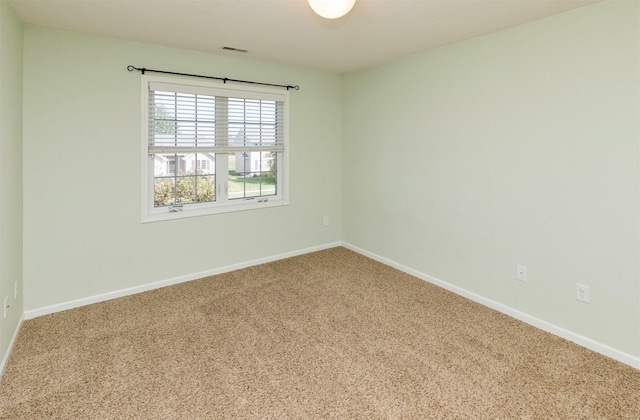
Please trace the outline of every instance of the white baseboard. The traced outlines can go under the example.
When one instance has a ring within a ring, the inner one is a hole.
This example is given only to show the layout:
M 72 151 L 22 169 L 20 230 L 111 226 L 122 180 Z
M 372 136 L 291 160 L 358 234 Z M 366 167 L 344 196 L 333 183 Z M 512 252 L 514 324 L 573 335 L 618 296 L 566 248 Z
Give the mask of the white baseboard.
M 280 254 L 222 267 L 172 278 L 129 288 L 83 298 L 31 310 L 25 311 L 24 316 L 25 319 L 32 319 L 41 316 L 87 305 L 156 289 L 215 275 L 270 262 L 335 247 L 342 245 L 341 241 Z
M 0 384 L 2 379 L 4 372 L 9 360 L 11 354 L 15 345 L 18 336 L 22 326 L 24 319 L 24 313 L 20 318 L 18 323 L 13 334 L 8 347 L 0 363 Z
M 621 351 L 548 322 L 537 318 L 500 303 L 446 282 L 437 278 L 430 276 L 396 262 L 365 250 L 351 244 L 342 242 L 342 246 L 379 262 L 397 269 L 420 279 L 428 282 L 512 317 L 538 328 L 570 341 L 640 370 L 640 358 Z
M 548 322 L 537 318 L 500 303 L 423 273 L 345 242 L 335 242 L 318 246 L 276 255 L 196 273 L 186 275 L 138 286 L 31 310 L 25 312 L 22 319 L 30 319 L 57 312 L 147 291 L 244 268 L 339 246 L 343 246 L 353 251 L 418 278 L 441 287 L 452 292 L 529 324 L 611 358 L 640 370 L 640 358 L 621 351 Z M 9 356 L 10 351 L 8 351 L 0 367 L 0 374 Z M 12 340 L 12 346 L 18 332 L 19 326 Z

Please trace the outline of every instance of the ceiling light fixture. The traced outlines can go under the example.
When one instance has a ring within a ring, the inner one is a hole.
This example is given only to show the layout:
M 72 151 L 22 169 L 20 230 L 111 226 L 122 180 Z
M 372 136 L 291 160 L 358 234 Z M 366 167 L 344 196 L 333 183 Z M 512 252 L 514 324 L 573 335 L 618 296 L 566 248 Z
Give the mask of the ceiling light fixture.
M 353 7 L 356 1 L 357 0 L 307 0 L 314 12 L 323 17 L 329 19 L 333 19 L 341 17 L 347 14 Z

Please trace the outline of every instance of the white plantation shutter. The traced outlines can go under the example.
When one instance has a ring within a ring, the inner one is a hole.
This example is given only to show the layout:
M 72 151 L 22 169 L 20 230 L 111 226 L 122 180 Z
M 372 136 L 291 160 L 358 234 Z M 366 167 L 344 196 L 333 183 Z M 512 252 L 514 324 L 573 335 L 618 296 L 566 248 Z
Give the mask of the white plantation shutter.
M 162 153 L 228 153 L 258 151 L 271 152 L 284 152 L 284 95 L 228 89 L 207 88 L 168 83 L 152 82 L 149 85 L 148 123 L 149 143 L 148 150 L 150 155 Z

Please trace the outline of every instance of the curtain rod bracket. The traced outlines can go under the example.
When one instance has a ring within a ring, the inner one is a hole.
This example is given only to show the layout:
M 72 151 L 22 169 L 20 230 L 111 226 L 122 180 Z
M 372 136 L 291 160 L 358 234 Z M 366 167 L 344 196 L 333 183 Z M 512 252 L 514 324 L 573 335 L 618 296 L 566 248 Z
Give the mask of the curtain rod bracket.
M 184 73 L 172 72 L 167 71 L 157 70 L 142 68 L 138 68 L 132 65 L 127 66 L 127 70 L 131 72 L 135 70 L 140 72 L 144 75 L 146 71 L 156 73 L 194 77 L 219 80 L 221 80 L 225 85 L 228 81 L 240 83 L 254 84 L 266 86 L 279 87 L 285 88 L 288 90 L 293 89 L 298 90 L 300 89 L 299 85 L 287 85 L 275 84 L 259 82 L 243 80 L 218 77 Z

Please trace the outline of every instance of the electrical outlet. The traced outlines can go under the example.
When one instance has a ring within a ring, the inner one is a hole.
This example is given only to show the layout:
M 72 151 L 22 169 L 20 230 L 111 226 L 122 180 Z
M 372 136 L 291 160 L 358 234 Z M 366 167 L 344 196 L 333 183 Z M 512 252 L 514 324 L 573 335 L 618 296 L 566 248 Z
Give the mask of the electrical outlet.
M 589 303 L 589 286 L 584 285 L 580 284 L 576 284 L 576 298 L 577 300 L 585 303 Z
M 7 295 L 4 299 L 3 306 L 3 318 L 5 318 L 6 319 L 9 307 L 8 301 L 9 297 Z
M 527 269 L 526 267 L 521 265 L 517 265 L 517 268 L 516 279 L 520 281 L 526 282 L 527 280 Z
M 329 216 L 324 216 L 323 220 L 323 224 L 324 226 L 328 226 L 329 224 Z

